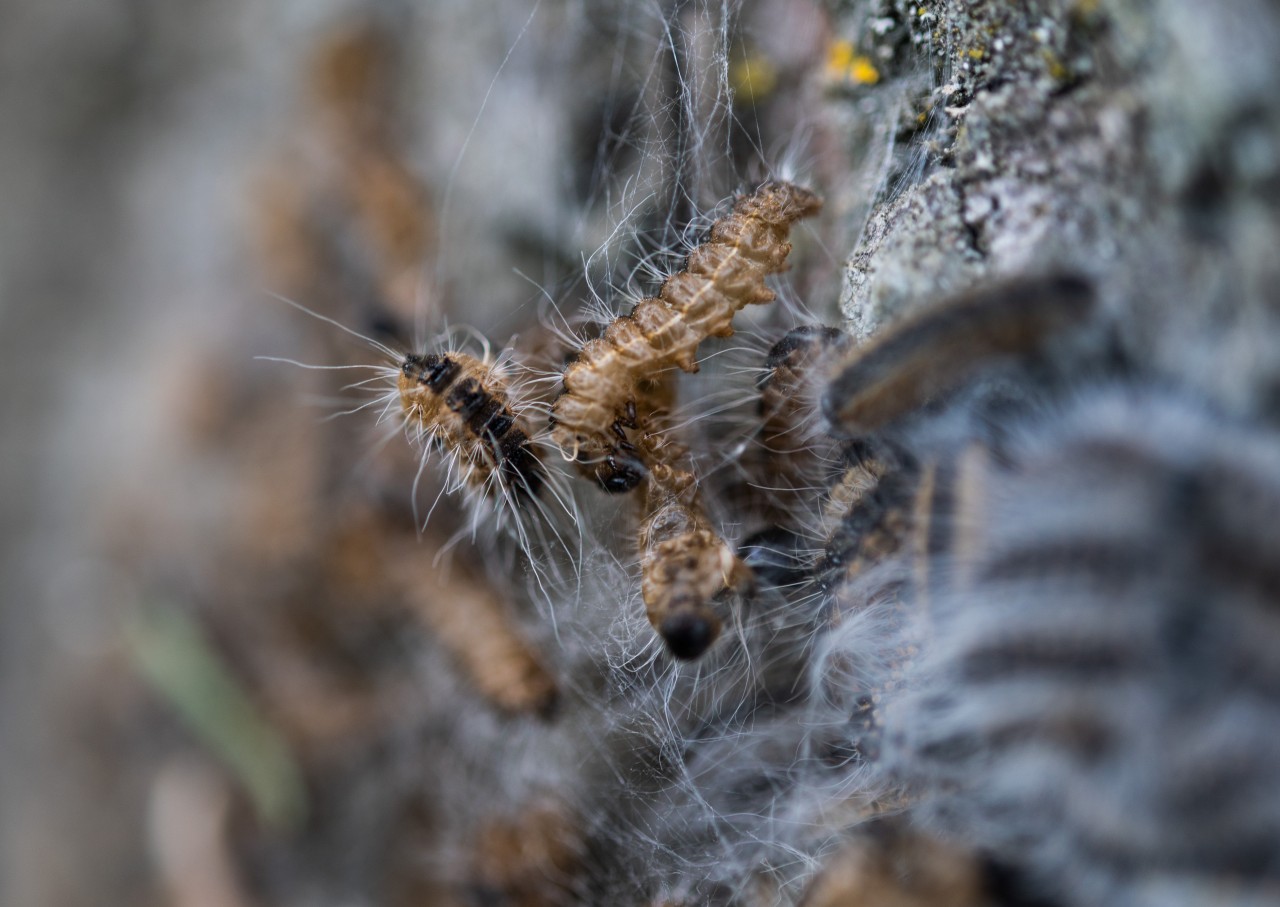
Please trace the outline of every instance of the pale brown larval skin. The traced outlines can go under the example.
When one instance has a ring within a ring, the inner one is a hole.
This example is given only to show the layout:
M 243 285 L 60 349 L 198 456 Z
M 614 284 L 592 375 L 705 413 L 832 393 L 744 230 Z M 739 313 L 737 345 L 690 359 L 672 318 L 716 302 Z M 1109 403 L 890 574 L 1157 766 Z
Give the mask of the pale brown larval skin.
M 649 622 L 664 638 L 663 625 L 666 619 L 683 615 L 704 622 L 708 633 L 703 649 L 715 641 L 721 630 L 721 621 L 709 604 L 721 592 L 744 586 L 750 581 L 750 571 L 712 527 L 703 513 L 694 476 L 690 472 L 662 463 L 654 467 L 645 490 L 645 519 L 640 525 L 640 588 Z
M 770 302 L 776 295 L 763 284 L 766 276 L 784 271 L 791 244 L 787 241 L 792 223 L 817 212 L 822 204 L 814 193 L 785 182 L 770 182 L 737 201 L 731 214 L 713 224 L 709 240 L 691 251 L 686 268 L 666 279 L 657 297 L 643 299 L 632 312 L 613 321 L 600 338 L 588 342 L 564 372 L 564 390 L 551 409 L 552 437 L 564 453 L 577 461 L 585 474 L 599 478 L 595 465 L 617 455 L 623 427 L 635 428 L 648 413 L 636 413 L 636 382 L 675 367 L 695 373 L 697 347 L 708 337 L 731 337 L 733 317 L 743 306 Z

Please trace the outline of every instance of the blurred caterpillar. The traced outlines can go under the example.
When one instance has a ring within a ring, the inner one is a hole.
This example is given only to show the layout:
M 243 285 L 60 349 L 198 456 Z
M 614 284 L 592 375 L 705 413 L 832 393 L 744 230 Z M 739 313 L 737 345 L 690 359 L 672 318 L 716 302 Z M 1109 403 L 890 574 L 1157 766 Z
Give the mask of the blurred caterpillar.
M 667 278 L 657 296 L 640 301 L 631 313 L 613 320 L 601 337 L 585 344 L 563 374 L 563 390 L 551 408 L 552 438 L 585 475 L 595 479 L 606 492 L 627 492 L 637 487 L 648 467 L 626 430 L 637 430 L 646 416 L 645 395 L 637 385 L 676 365 L 688 373 L 697 371 L 696 350 L 707 337 L 731 337 L 733 315 L 745 305 L 768 303 L 776 295 L 763 284 L 766 276 L 784 271 L 791 245 L 787 240 L 792 223 L 817 212 L 822 203 L 814 193 L 787 182 L 769 182 L 736 202 L 731 213 L 713 224 L 708 241 L 692 249 L 685 268 Z

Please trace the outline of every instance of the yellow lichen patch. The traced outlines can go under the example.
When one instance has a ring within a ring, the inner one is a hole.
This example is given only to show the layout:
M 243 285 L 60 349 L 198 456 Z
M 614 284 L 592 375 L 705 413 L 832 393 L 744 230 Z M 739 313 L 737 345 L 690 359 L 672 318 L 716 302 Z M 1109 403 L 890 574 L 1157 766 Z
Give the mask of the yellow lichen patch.
M 850 73 L 852 80 L 859 84 L 876 84 L 880 79 L 879 72 L 869 58 L 861 55 L 854 58 Z
M 881 77 L 879 71 L 869 57 L 857 53 L 852 43 L 848 41 L 837 41 L 832 44 L 828 54 L 826 70 L 831 80 L 849 82 L 859 85 L 873 85 L 878 83 Z
M 980 60 L 986 56 L 985 48 L 981 47 L 975 47 L 969 49 L 966 53 L 971 59 Z

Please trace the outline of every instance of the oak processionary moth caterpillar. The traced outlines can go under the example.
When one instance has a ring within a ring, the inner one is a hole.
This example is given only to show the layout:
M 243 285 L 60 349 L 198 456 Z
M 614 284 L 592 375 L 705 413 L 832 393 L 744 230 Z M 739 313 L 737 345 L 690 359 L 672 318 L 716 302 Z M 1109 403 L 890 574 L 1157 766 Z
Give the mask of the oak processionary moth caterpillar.
M 397 384 L 405 419 L 427 438 L 443 443 L 463 460 L 467 485 L 481 490 L 495 485 L 502 493 L 514 495 L 516 499 L 536 497 L 542 487 L 544 471 L 524 419 L 513 410 L 508 399 L 508 386 L 490 365 L 460 351 L 407 356 L 401 365 Z

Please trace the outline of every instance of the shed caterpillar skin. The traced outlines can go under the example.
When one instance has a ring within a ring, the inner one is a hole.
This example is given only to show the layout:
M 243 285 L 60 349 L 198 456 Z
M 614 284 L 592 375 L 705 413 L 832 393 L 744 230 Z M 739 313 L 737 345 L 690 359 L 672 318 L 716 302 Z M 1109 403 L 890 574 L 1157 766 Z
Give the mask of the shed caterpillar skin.
M 691 251 L 685 269 L 667 278 L 657 296 L 640 301 L 631 313 L 612 321 L 601 337 L 586 344 L 563 373 L 563 389 L 551 409 L 552 438 L 583 473 L 609 492 L 632 491 L 642 480 L 646 466 L 626 434 L 647 416 L 637 395 L 637 382 L 677 366 L 689 373 L 697 370 L 696 348 L 708 337 L 731 337 L 733 315 L 745 305 L 767 303 L 776 295 L 763 284 L 765 276 L 783 271 L 792 245 L 786 240 L 792 223 L 817 212 L 822 202 L 811 192 L 788 183 L 770 182 L 735 203 L 732 213 L 713 224 L 709 240 Z
M 466 484 L 481 491 L 511 493 L 517 503 L 536 497 L 544 484 L 545 470 L 526 420 L 511 407 L 507 382 L 487 363 L 461 351 L 406 356 L 400 366 L 397 387 L 404 418 L 424 437 L 443 444 L 460 457 Z

